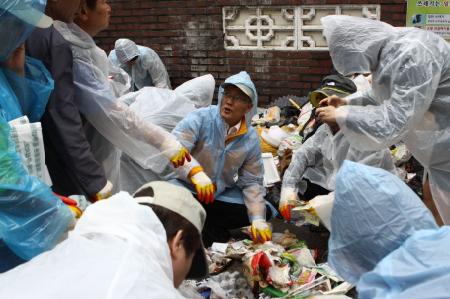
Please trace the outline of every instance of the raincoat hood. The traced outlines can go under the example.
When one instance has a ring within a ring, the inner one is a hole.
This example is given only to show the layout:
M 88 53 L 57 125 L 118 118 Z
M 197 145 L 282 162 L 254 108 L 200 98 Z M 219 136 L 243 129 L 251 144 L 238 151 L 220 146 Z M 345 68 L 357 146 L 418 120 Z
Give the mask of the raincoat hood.
M 175 92 L 182 95 L 186 97 L 194 104 L 196 108 L 205 107 L 211 105 L 212 100 L 214 93 L 215 86 L 215 82 L 214 77 L 210 74 L 195 78 L 184 83 L 175 89 Z
M 118 39 L 115 43 L 115 50 L 117 58 L 122 65 L 126 64 L 126 63 L 132 59 L 137 56 L 140 56 L 140 52 L 137 45 L 132 40 L 126 39 Z
M 249 75 L 246 71 L 241 71 L 240 73 L 233 75 L 229 77 L 225 80 L 224 84 L 241 84 L 251 89 L 253 93 L 253 97 L 251 98 L 253 106 L 251 110 L 245 115 L 246 122 L 248 127 L 250 127 L 252 117 L 256 114 L 257 105 L 258 103 L 258 97 L 256 89 L 254 84 L 251 79 Z M 220 86 L 219 90 L 218 101 L 218 107 L 220 108 L 224 90 L 223 86 Z M 218 113 L 220 114 L 220 109 L 218 109 Z
M 389 24 L 371 19 L 339 15 L 334 15 L 320 18 L 324 28 L 323 33 L 326 39 L 335 69 L 344 76 L 360 73 L 364 74 L 372 72 L 378 64 L 379 53 L 386 43 L 395 34 L 396 29 Z

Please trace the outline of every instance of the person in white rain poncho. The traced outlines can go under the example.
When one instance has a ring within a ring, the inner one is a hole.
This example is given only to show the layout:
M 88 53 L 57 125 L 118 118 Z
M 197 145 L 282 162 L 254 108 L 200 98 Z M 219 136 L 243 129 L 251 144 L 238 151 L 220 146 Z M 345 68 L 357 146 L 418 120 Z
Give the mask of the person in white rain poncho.
M 146 122 L 124 104 L 117 100 L 112 86 L 107 76 L 109 71 L 106 53 L 96 46 L 92 37 L 107 26 L 109 21 L 110 7 L 103 1 L 85 1 L 75 23 L 68 24 L 60 22 L 55 22 L 55 27 L 71 45 L 74 59 L 74 79 L 76 90 L 76 101 L 81 113 L 96 130 L 93 134 L 93 150 L 97 157 L 103 164 L 110 180 L 115 180 L 116 185 L 120 191 L 120 187 L 117 183 L 118 161 L 113 145 L 130 156 L 143 167 L 161 171 L 166 165 L 165 161 L 159 156 L 162 154 L 171 160 L 175 167 L 183 164 L 185 159 L 190 159 L 187 150 L 168 133 L 163 129 L 150 123 Z
M 215 81 L 212 75 L 208 74 L 188 81 L 173 90 L 151 87 L 146 87 L 136 92 L 129 93 L 117 99 L 125 104 L 145 121 L 158 125 L 170 133 L 180 121 L 187 115 L 198 108 L 209 106 L 212 101 L 215 85 Z M 134 192 L 138 187 L 147 182 L 165 178 L 172 172 L 172 168 L 167 163 L 167 167 L 161 172 L 156 172 L 150 169 L 145 169 L 142 167 L 126 154 L 122 154 L 120 164 L 120 178 L 122 191 Z
M 107 200 L 99 201 L 88 207 L 67 239 L 52 250 L 38 256 L 29 262 L 0 275 L 0 298 L 17 299 L 29 298 L 40 299 L 101 299 L 145 299 L 149 298 L 168 299 L 180 299 L 185 298 L 176 290 L 185 278 L 202 279 L 208 272 L 205 250 L 201 241 L 201 233 L 207 213 L 187 189 L 164 182 L 153 182 L 141 187 L 133 197 L 125 192 L 117 193 Z
M 321 19 L 335 70 L 344 75 L 372 73 L 372 89 L 362 94 L 344 99 L 333 97 L 322 100 L 324 105 L 331 104 L 316 111 L 323 122 L 338 124 L 350 143 L 357 148 L 364 150 L 382 149 L 403 140 L 414 156 L 424 167 L 428 177 L 433 199 L 444 223 L 450 224 L 450 66 L 450 49 L 448 44 L 441 38 L 433 33 L 414 28 L 395 28 L 386 23 L 362 18 L 343 16 L 328 16 Z
M 155 51 L 147 47 L 137 45 L 131 40 L 123 38 L 117 40 L 115 43 L 115 49 L 111 51 L 108 57 L 112 64 L 125 70 L 130 76 L 132 80 L 132 90 L 138 90 L 146 86 L 152 86 L 171 89 L 170 79 L 163 62 Z

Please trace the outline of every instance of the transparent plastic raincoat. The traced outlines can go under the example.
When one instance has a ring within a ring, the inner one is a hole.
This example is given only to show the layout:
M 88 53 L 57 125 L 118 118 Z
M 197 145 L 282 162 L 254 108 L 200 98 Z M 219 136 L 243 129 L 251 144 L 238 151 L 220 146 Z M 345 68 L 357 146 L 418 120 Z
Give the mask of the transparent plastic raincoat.
M 104 201 L 100 201 L 88 207 L 67 239 L 52 250 L 40 255 L 34 259 L 0 276 L 0 298 L 17 299 L 27 298 L 42 299 L 54 298 L 77 299 L 81 298 L 90 299 L 106 298 L 113 299 L 124 299 L 165 298 L 176 299 L 183 298 L 174 287 L 172 262 L 164 228 L 155 213 L 147 206 L 141 205 L 126 192 L 121 192 Z
M 12 267 L 17 260 L 12 263 L 6 255 L 10 250 L 23 259 L 27 260 L 51 248 L 62 238 L 73 218 L 69 209 L 52 193 L 51 189 L 34 176 L 29 176 L 21 158 L 16 151 L 15 145 L 12 140 L 8 121 L 24 115 L 35 121 L 39 119 L 47 102 L 49 94 L 53 88 L 53 81 L 44 66 L 40 62 L 30 58 L 26 58 L 25 67 L 25 77 L 21 77 L 3 67 L 0 68 L 0 272 Z M 18 9 L 20 13 L 32 7 L 35 9 L 34 16 L 38 19 L 44 10 L 46 1 L 40 0 L 4 0 L 0 5 L 0 62 L 5 61 L 18 46 L 23 43 L 34 27 L 19 19 L 8 11 Z
M 395 28 L 382 22 L 361 18 L 345 16 L 328 16 L 321 19 L 333 63 L 337 71 L 345 75 L 356 73 L 373 73 L 372 89 L 355 97 L 349 96 L 347 105 L 336 108 L 336 120 L 351 144 L 357 148 L 370 150 L 388 147 L 400 141 L 404 141 L 407 147 L 418 161 L 424 166 L 429 178 L 432 195 L 444 223 L 450 224 L 450 93 L 450 49 L 447 42 L 431 32 L 413 28 Z
M 344 160 L 349 160 L 384 169 L 395 174 L 395 167 L 388 149 L 373 151 L 359 151 L 349 143 L 343 133 L 339 131 L 334 135 L 328 125 L 322 124 L 314 135 L 305 142 L 299 149 L 295 151 L 291 162 L 283 177 L 283 188 L 287 187 L 294 188 L 302 194 L 306 191 L 306 183 L 301 179 L 307 179 L 313 183 L 319 185 L 328 190 L 333 191 L 335 188 L 335 177 Z
M 137 45 L 132 41 L 128 39 L 118 39 L 115 44 L 115 50 L 111 51 L 108 57 L 112 64 L 125 70 L 131 78 L 132 82 L 132 90 L 138 90 L 146 86 L 155 86 L 155 87 L 171 89 L 170 79 L 166 69 L 161 59 L 155 51 L 147 47 Z M 138 55 L 137 60 L 131 66 L 127 64 L 127 62 Z
M 98 132 L 96 142 L 93 146 L 93 151 L 105 168 L 105 173 L 109 168 L 108 178 L 120 189 L 118 185 L 118 174 L 119 156 L 116 149 L 120 150 L 130 156 L 142 167 L 159 173 L 166 167 L 168 159 L 161 158 L 161 154 L 172 156 L 171 149 L 166 144 L 178 144 L 172 136 L 162 128 L 145 121 L 137 114 L 115 96 L 114 89 L 108 79 L 108 60 L 105 52 L 96 46 L 92 38 L 74 23 L 70 24 L 55 21 L 54 26 L 71 45 L 74 59 L 74 65 L 73 70 L 76 89 L 76 95 L 75 99 L 81 113 Z
M 159 126 L 170 132 L 174 129 L 177 124 L 187 115 L 198 108 L 209 106 L 211 104 L 215 87 L 215 81 L 212 75 L 206 75 L 187 81 L 174 90 L 164 89 L 153 87 L 145 87 L 138 91 L 124 95 L 119 100 L 126 104 L 138 115 L 145 121 Z M 157 173 L 149 169 L 144 169 L 135 162 L 129 156 L 122 154 L 121 158 L 120 175 L 121 187 L 123 191 L 133 192 L 145 183 L 159 179 L 163 179 L 173 171 L 168 162 L 164 171 Z
M 246 72 L 241 72 L 226 79 L 224 83 L 240 83 L 252 89 L 254 95 L 252 99 L 253 109 L 245 115 L 246 131 L 228 143 L 225 142 L 228 126 L 220 115 L 220 107 L 223 94 L 223 88 L 219 88 L 218 105 L 199 109 L 191 113 L 177 125 L 172 133 L 191 153 L 193 160 L 182 167 L 176 169 L 180 179 L 184 180 L 192 188 L 188 175 L 192 168 L 200 165 L 216 187 L 215 200 L 246 205 L 250 221 L 258 219 L 265 219 L 265 208 L 263 178 L 264 173 L 258 137 L 255 130 L 250 126 L 251 118 L 255 113 L 257 105 L 257 93 L 254 85 L 249 76 Z
M 450 233 L 450 227 L 444 226 L 439 229 L 421 230 L 414 233 L 406 240 L 404 244 L 381 260 L 373 270 L 362 275 L 357 285 L 358 294 L 358 298 L 363 299 L 382 299 L 391 298 L 402 299 L 419 298 L 423 299 L 446 298 L 449 296 L 450 289 L 448 284 L 450 280 Z
M 329 241 L 329 249 L 328 262 L 342 278 L 355 285 L 364 273 L 372 270 L 383 258 L 403 244 L 405 240 L 417 231 L 425 229 L 436 229 L 437 225 L 431 213 L 425 206 L 420 198 L 398 177 L 384 170 L 349 161 L 344 161 L 343 165 L 337 175 L 336 184 L 335 199 L 331 216 L 331 233 Z

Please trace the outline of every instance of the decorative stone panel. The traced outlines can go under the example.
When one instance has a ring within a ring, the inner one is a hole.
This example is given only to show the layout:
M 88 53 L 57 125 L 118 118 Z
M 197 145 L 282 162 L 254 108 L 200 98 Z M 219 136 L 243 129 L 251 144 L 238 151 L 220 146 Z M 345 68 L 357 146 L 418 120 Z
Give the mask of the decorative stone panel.
M 222 9 L 225 49 L 232 50 L 328 50 L 322 34 L 323 28 L 320 22 L 320 18 L 329 15 L 349 15 L 370 18 L 380 20 L 380 5 L 324 5 L 322 6 L 268 7 L 247 7 L 229 6 Z

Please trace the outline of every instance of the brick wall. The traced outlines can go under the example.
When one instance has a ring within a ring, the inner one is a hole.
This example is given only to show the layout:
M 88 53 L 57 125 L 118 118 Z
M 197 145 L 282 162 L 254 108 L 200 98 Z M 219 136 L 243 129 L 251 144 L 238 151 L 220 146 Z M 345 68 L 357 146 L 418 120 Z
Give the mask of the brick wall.
M 119 0 L 108 0 L 113 10 L 109 29 L 101 33 L 97 39 L 98 45 L 108 52 L 113 48 L 114 41 L 118 38 L 125 37 L 132 39 L 138 44 L 150 47 L 158 53 L 167 67 L 174 88 L 185 81 L 210 72 L 215 77 L 218 86 L 227 77 L 242 70 L 249 72 L 256 85 L 262 106 L 282 95 L 292 94 L 300 96 L 304 95 L 317 86 L 323 76 L 329 74 L 332 65 L 328 52 L 300 51 L 224 51 L 222 16 L 222 7 L 236 5 L 278 5 L 315 5 L 338 4 L 381 4 L 381 20 L 396 26 L 405 26 L 406 2 L 402 0 L 306 0 L 302 1 L 286 0 L 187 0 L 183 1 Z

